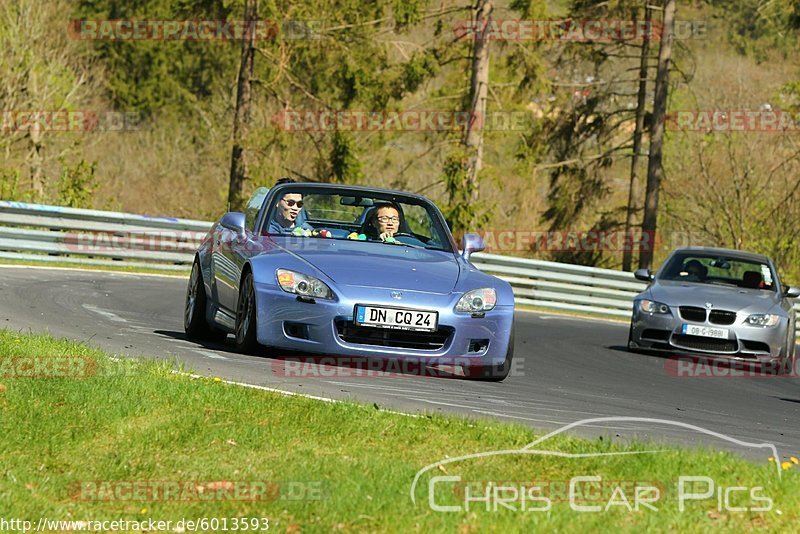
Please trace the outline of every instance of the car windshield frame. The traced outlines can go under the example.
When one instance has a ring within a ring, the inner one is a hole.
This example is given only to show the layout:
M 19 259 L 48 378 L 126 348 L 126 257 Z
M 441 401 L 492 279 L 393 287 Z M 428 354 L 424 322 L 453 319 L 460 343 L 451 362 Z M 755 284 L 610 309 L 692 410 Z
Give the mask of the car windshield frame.
M 329 195 L 339 197 L 353 197 L 372 200 L 373 204 L 379 202 L 389 202 L 396 203 L 401 206 L 418 206 L 424 209 L 432 226 L 431 231 L 431 239 L 436 239 L 438 233 L 441 239 L 431 246 L 423 244 L 422 246 L 400 242 L 396 244 L 410 247 L 443 252 L 454 254 L 457 249 L 453 236 L 443 216 L 437 206 L 427 198 L 403 192 L 378 189 L 351 188 L 340 186 L 322 185 L 303 183 L 291 183 L 276 186 L 270 189 L 262 208 L 262 214 L 258 220 L 258 233 L 273 238 L 279 237 L 286 238 L 307 238 L 302 236 L 296 236 L 292 234 L 274 233 L 269 232 L 269 224 L 275 215 L 278 199 L 286 194 L 299 193 L 305 195 Z M 349 241 L 360 241 L 344 237 L 322 238 Z M 365 242 L 376 243 L 381 242 L 369 240 Z M 366 210 L 370 205 L 363 205 Z M 319 229 L 326 229 L 323 224 Z M 342 220 L 336 223 L 343 224 Z
M 734 287 L 738 289 L 756 289 L 761 291 L 780 292 L 780 280 L 774 267 L 770 261 L 744 257 L 732 254 L 698 251 L 677 251 L 671 255 L 658 271 L 656 277 L 657 281 L 691 283 L 703 285 Z M 721 264 L 725 262 L 737 264 L 748 264 L 754 267 L 747 271 L 756 271 L 760 273 L 764 282 L 767 282 L 764 269 L 766 267 L 772 282 L 764 288 L 749 287 L 743 284 L 743 278 L 736 278 L 715 276 L 711 274 L 706 274 L 706 278 L 702 280 L 686 275 L 685 277 L 680 275 L 678 269 L 692 260 L 699 260 L 708 272 L 709 267 L 714 268 L 713 263 Z

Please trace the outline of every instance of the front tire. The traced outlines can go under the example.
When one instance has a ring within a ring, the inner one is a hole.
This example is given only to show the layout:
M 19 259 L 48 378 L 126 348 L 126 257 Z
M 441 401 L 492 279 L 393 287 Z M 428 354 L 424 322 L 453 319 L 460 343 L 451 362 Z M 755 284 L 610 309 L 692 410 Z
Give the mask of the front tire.
M 241 351 L 247 353 L 251 353 L 255 352 L 259 345 L 257 341 L 256 306 L 255 291 L 253 283 L 253 277 L 251 272 L 247 272 L 240 285 L 239 295 L 237 307 L 235 337 L 236 347 Z
M 627 344 L 627 348 L 628 352 L 635 353 L 636 353 L 638 347 L 634 346 L 633 337 L 633 322 L 631 322 L 629 330 L 629 332 Z
M 468 366 L 464 366 L 463 369 L 466 379 L 493 382 L 500 382 L 506 379 L 510 372 L 514 354 L 514 345 L 515 339 L 514 328 L 512 326 L 507 353 L 505 360 L 502 364 L 496 365 Z
M 204 340 L 222 342 L 227 337 L 227 333 L 208 324 L 206 319 L 207 303 L 207 296 L 199 262 L 195 258 L 187 288 L 184 312 L 184 328 L 187 338 L 193 340 Z
M 781 363 L 778 373 L 780 375 L 790 375 L 795 371 L 796 363 L 796 345 L 794 337 L 792 335 L 786 345 L 788 345 L 785 350 L 786 355 Z

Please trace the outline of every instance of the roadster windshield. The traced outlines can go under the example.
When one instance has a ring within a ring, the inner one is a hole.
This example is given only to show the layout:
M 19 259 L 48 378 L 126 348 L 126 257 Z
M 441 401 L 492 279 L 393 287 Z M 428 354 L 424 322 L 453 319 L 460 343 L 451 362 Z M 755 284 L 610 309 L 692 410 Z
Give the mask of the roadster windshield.
M 769 264 L 752 260 L 699 253 L 688 253 L 678 253 L 672 256 L 659 275 L 659 280 L 687 282 L 716 285 L 725 285 L 749 289 L 776 290 L 775 276 Z
M 392 245 L 400 245 L 452 252 L 449 235 L 437 210 L 431 203 L 417 197 L 386 193 L 367 193 L 363 191 L 338 188 L 327 190 L 323 187 L 290 187 L 282 189 L 268 201 L 273 205 L 267 206 L 262 231 L 271 235 L 311 239 L 330 239 L 362 241 Z

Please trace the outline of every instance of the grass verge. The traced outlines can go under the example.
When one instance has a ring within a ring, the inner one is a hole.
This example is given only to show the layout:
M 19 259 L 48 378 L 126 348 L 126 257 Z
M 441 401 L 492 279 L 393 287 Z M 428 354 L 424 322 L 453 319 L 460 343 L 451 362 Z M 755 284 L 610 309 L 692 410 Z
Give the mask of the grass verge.
M 471 459 L 435 468 L 421 476 L 413 503 L 409 494 L 416 473 L 427 465 L 448 458 L 486 451 L 519 449 L 538 436 L 527 427 L 441 416 L 410 417 L 356 404 L 323 402 L 229 385 L 214 378 L 192 379 L 163 363 L 116 360 L 83 344 L 41 336 L 0 331 L 0 509 L 5 519 L 98 521 L 122 519 L 127 521 L 170 520 L 174 532 L 178 520 L 207 518 L 205 531 L 222 531 L 222 519 L 232 531 L 233 518 L 268 518 L 271 531 L 286 532 L 483 532 L 594 529 L 616 526 L 628 530 L 788 530 L 799 523 L 800 477 L 793 467 L 779 475 L 765 453 L 763 465 L 755 465 L 723 452 L 690 451 L 643 443 L 623 445 L 604 440 L 589 441 L 562 435 L 536 446 L 541 449 L 584 454 L 661 450 L 628 456 L 581 457 L 511 454 Z M 685 509 L 680 511 L 679 476 L 708 477 L 683 489 L 706 498 L 684 499 Z M 601 482 L 577 482 L 570 500 L 569 483 L 579 476 L 600 476 Z M 633 509 L 637 488 L 657 488 L 643 492 L 637 510 Z M 601 507 L 590 512 L 577 512 L 571 505 Z M 431 501 L 437 506 L 454 506 L 458 511 L 432 510 Z M 502 396 L 503 384 L 484 386 Z

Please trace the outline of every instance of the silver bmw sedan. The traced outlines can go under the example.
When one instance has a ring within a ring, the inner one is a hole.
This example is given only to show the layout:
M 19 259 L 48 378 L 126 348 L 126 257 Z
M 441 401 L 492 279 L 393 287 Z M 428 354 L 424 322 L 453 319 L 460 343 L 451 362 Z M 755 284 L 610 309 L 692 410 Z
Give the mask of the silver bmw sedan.
M 800 297 L 800 289 L 782 284 L 772 260 L 766 256 L 735 250 L 699 247 L 676 249 L 654 274 L 644 268 L 636 271 L 635 278 L 649 282 L 649 286 L 635 297 L 627 347 L 631 350 L 653 349 L 743 360 L 770 367 L 782 374 L 792 372 L 795 360 L 795 316 L 792 299 Z

